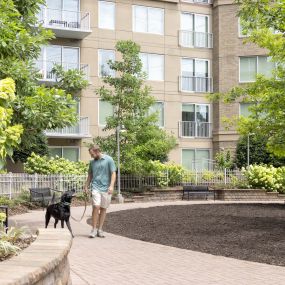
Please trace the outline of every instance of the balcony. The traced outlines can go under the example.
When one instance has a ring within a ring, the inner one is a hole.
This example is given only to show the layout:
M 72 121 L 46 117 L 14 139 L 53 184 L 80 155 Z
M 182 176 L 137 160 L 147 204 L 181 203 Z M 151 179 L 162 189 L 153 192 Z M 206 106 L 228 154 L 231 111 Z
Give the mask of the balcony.
M 179 129 L 179 137 L 183 137 L 200 138 L 211 138 L 212 136 L 212 124 L 208 122 L 204 122 L 186 121 L 181 121 L 178 123 Z
M 78 123 L 74 126 L 67 127 L 63 128 L 59 128 L 52 130 L 47 130 L 45 131 L 45 135 L 50 138 L 72 138 L 76 139 L 85 138 L 91 137 L 89 130 L 89 118 L 87 117 L 80 117 Z
M 62 62 L 42 61 L 36 61 L 35 67 L 39 70 L 39 81 L 43 83 L 49 83 L 51 84 L 57 81 L 57 79 L 55 75 L 52 71 L 53 67 L 56 65 L 61 65 L 64 69 L 66 71 L 72 69 L 77 69 L 82 71 L 84 75 L 84 78 L 89 81 L 89 66 L 86 64 L 70 63 Z
M 212 48 L 213 46 L 213 34 L 211 33 L 197 32 L 193 31 L 181 30 L 179 32 L 179 44 L 181 47 L 192 48 Z
M 182 0 L 182 2 L 192 3 L 201 4 L 213 4 L 213 0 Z
M 78 39 L 83 39 L 91 33 L 90 24 L 90 12 L 82 12 L 61 10 L 51 9 L 43 7 L 39 13 L 38 16 L 39 23 L 43 25 L 43 27 L 50 29 L 55 33 L 56 37 Z
M 204 93 L 208 93 L 212 92 L 212 78 L 208 77 L 187 76 L 186 76 L 181 76 L 179 82 L 180 80 L 180 84 L 179 88 L 181 92 L 191 92 Z

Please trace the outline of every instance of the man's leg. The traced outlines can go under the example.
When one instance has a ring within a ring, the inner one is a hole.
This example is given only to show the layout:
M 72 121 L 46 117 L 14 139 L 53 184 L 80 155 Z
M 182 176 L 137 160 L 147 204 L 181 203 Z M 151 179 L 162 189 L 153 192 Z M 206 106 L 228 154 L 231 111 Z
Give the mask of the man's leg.
M 106 215 L 106 210 L 108 209 L 104 208 L 101 207 L 100 209 L 99 222 L 99 228 L 97 229 L 102 230 Z
M 99 214 L 100 206 L 93 206 L 92 215 L 92 224 L 93 230 L 95 230 L 97 225 L 98 219 Z
M 104 237 L 104 234 L 102 230 L 104 223 L 106 215 L 107 209 L 109 206 L 111 202 L 111 195 L 110 195 L 106 193 L 101 193 L 101 205 L 99 217 L 99 225 L 98 232 L 97 236 L 100 237 Z

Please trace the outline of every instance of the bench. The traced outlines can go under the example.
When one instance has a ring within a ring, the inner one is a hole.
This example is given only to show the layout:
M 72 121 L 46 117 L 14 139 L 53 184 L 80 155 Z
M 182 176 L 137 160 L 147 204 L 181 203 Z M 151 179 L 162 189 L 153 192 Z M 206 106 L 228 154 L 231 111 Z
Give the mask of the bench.
M 5 211 L 6 218 L 4 222 L 4 228 L 7 233 L 8 227 L 8 206 L 4 205 L 2 205 L 1 207 L 0 205 L 0 209 Z
M 208 195 L 214 195 L 214 200 L 215 198 L 214 192 L 210 191 L 208 186 L 194 185 L 184 185 L 183 188 L 183 192 L 182 199 L 183 201 L 186 195 L 187 195 L 188 200 L 190 199 L 190 195 L 200 195 L 204 196 L 207 201 L 208 199 Z
M 47 187 L 45 188 L 29 188 L 30 194 L 30 201 L 33 202 L 40 202 L 43 208 L 48 206 L 51 201 L 54 200 L 55 194 L 55 192 L 53 191 L 60 192 L 62 191 L 52 189 Z

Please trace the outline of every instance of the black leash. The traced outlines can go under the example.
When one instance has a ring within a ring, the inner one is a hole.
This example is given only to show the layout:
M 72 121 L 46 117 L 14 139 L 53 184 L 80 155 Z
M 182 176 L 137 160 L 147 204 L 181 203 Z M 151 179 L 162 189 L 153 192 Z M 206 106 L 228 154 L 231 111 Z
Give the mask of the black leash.
M 81 222 L 85 215 L 85 214 L 87 207 L 88 194 L 84 192 L 84 194 L 85 198 L 84 196 L 85 207 L 83 213 L 80 219 L 76 219 L 70 215 L 70 216 L 73 220 L 77 222 Z

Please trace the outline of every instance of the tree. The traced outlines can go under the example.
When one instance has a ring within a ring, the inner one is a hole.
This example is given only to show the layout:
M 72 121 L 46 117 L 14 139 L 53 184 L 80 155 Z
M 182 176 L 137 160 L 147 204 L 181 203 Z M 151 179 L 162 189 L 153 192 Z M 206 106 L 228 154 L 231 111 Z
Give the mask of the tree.
M 16 98 L 12 106 L 13 112 L 12 120 L 13 124 L 22 124 L 24 130 L 19 150 L 14 157 L 17 160 L 25 161 L 31 152 L 42 153 L 42 151 L 47 150 L 46 140 L 42 140 L 43 130 L 65 127 L 73 124 L 77 121 L 77 117 L 75 105 L 76 103 L 70 93 L 78 93 L 78 87 L 86 88 L 87 84 L 80 72 L 75 72 L 71 73 L 61 71 L 59 80 L 53 88 L 42 86 L 38 86 L 38 80 L 41 76 L 36 69 L 34 62 L 38 58 L 42 45 L 47 44 L 49 40 L 53 38 L 53 33 L 39 25 L 36 15 L 40 10 L 40 5 L 44 4 L 45 0 L 30 0 L 26 1 L 16 0 L 8 0 L 4 1 L 0 1 L 0 25 L 1 29 L 0 38 L 0 79 L 8 77 L 13 78 L 16 84 L 15 94 Z M 79 80 L 82 85 L 78 84 Z
M 11 125 L 11 121 L 13 113 L 11 106 L 12 103 L 15 99 L 15 86 L 14 81 L 10 78 L 6 78 L 8 79 L 0 80 L 0 171 L 4 167 L 7 155 L 11 157 L 13 153 L 13 149 L 20 143 L 20 137 L 23 131 L 22 125 Z
M 285 72 L 284 68 L 285 56 L 285 24 L 285 2 L 281 1 L 261 0 L 263 1 L 241 0 L 234 1 L 239 5 L 239 10 L 238 15 L 241 19 L 243 30 L 250 35 L 246 41 L 252 42 L 263 48 L 266 48 L 271 59 L 277 66 L 276 70 L 272 78 L 266 78 L 260 75 L 257 78 L 256 82 L 240 87 L 235 87 L 227 94 L 216 94 L 214 98 L 222 99 L 226 102 L 232 102 L 238 99 L 243 101 L 253 103 L 250 108 L 251 114 L 248 118 L 241 118 L 238 123 L 238 130 L 241 135 L 246 135 L 250 133 L 254 133 L 264 138 L 267 143 L 267 148 L 269 152 L 279 157 L 285 157 L 285 112 Z
M 285 159 L 279 158 L 270 153 L 266 148 L 267 141 L 264 138 L 257 135 L 251 135 L 249 139 L 249 148 L 250 160 L 250 164 L 261 164 L 272 165 L 276 167 L 285 165 Z M 236 154 L 235 161 L 236 164 L 239 168 L 247 166 L 247 162 L 248 140 L 247 136 L 241 136 L 237 144 Z
M 115 71 L 118 75 L 117 77 L 105 76 L 102 81 L 107 84 L 96 91 L 100 98 L 104 101 L 110 102 L 114 109 L 114 115 L 107 118 L 107 122 L 104 130 L 113 133 L 105 137 L 95 137 L 94 142 L 99 144 L 104 151 L 116 157 L 117 153 L 116 151 L 117 147 L 116 134 L 117 127 L 124 128 L 120 134 L 121 140 L 121 158 L 123 171 L 129 173 L 139 173 L 147 169 L 151 160 L 155 160 L 166 161 L 168 152 L 176 145 L 176 139 L 157 126 L 157 114 L 150 114 L 150 107 L 154 104 L 155 100 L 150 94 L 150 88 L 144 85 L 144 81 L 146 76 L 142 71 L 142 64 L 139 57 L 140 47 L 135 43 L 131 41 L 119 41 L 116 45 L 116 50 L 120 52 L 122 57 L 122 61 L 111 61 L 108 63 L 111 69 Z

